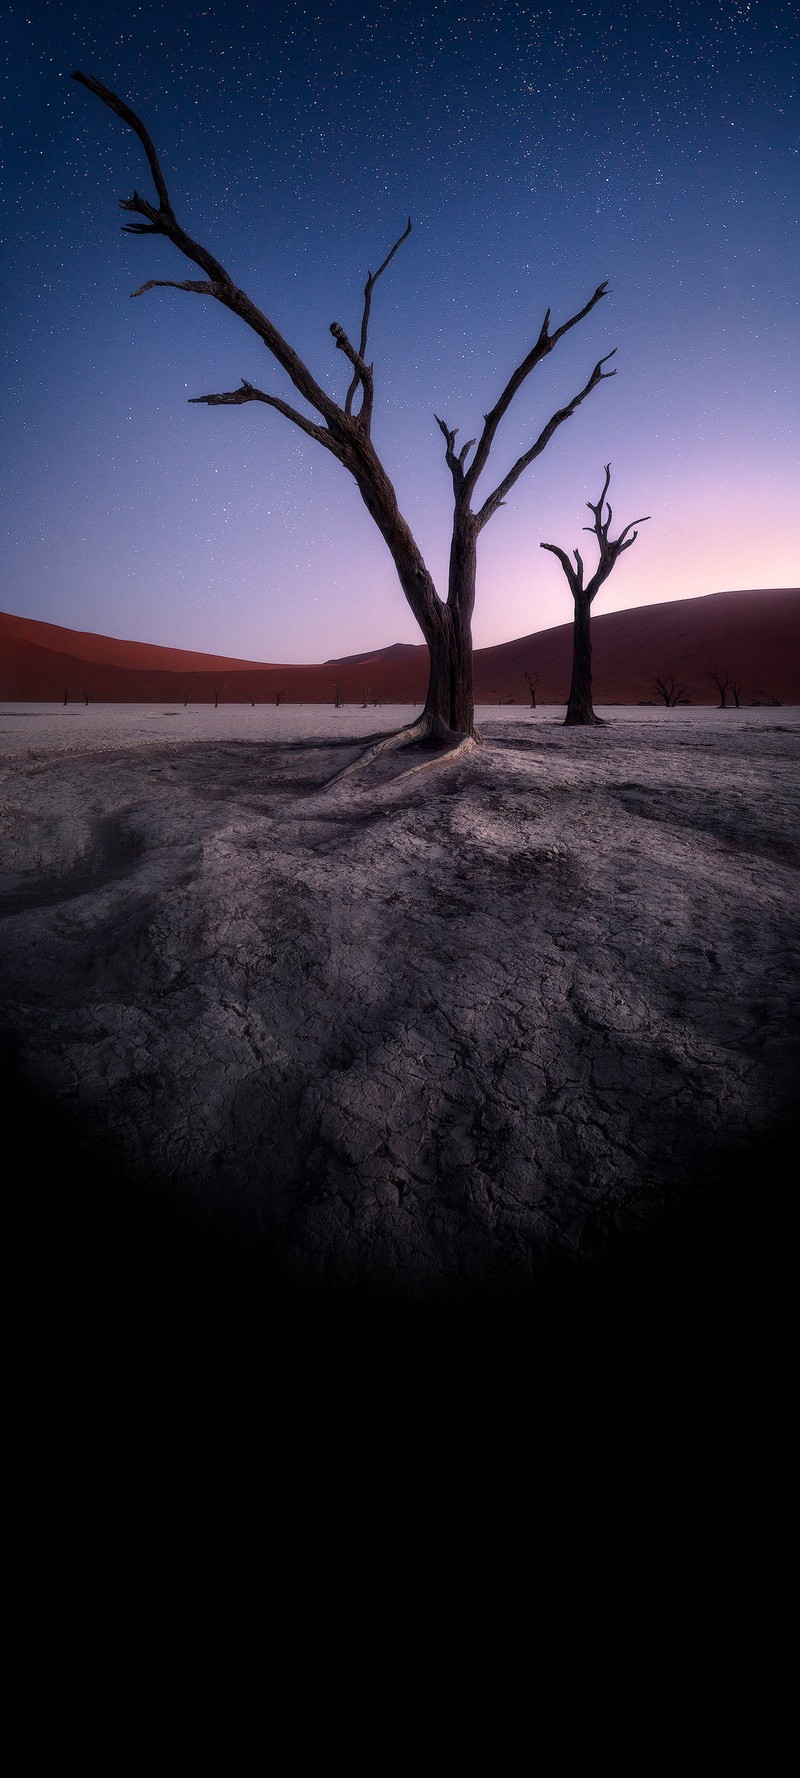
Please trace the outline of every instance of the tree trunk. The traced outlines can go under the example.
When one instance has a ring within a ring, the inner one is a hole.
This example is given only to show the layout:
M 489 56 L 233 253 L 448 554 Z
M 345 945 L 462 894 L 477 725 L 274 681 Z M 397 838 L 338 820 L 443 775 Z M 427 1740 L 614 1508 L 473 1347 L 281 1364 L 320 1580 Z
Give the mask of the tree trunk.
M 475 600 L 477 545 L 477 527 L 469 509 L 456 508 L 451 549 L 448 599 L 446 604 L 439 598 L 431 576 L 407 524 L 399 510 L 394 489 L 370 447 L 359 440 L 361 459 L 356 477 L 362 498 L 390 549 L 403 591 L 425 637 L 430 657 L 428 692 L 419 724 L 421 742 L 433 746 L 447 742 L 456 735 L 481 739 L 474 725 L 474 709 L 471 623 Z
M 603 725 L 603 719 L 597 717 L 592 706 L 592 666 L 590 624 L 591 602 L 582 591 L 574 595 L 575 605 L 574 613 L 572 677 L 565 726 Z
M 477 555 L 477 531 L 470 512 L 456 507 L 450 555 L 448 599 L 446 606 L 440 606 L 442 621 L 442 639 L 435 649 L 431 647 L 431 670 L 426 711 L 437 721 L 443 721 L 450 732 L 480 739 L 474 724 L 473 656 L 471 626 L 475 602 Z

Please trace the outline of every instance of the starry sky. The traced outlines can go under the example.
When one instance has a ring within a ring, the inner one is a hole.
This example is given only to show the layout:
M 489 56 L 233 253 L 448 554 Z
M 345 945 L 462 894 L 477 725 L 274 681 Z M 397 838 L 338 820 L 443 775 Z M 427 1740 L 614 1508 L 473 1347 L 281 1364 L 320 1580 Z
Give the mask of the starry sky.
M 146 278 L 193 276 L 170 243 L 121 233 L 117 198 L 154 192 L 137 137 L 69 75 L 80 67 L 122 95 L 150 128 L 178 218 L 270 317 L 333 396 L 343 401 L 350 369 L 328 332 L 335 320 L 357 341 L 364 283 L 412 216 L 414 230 L 375 289 L 368 354 L 375 366 L 374 440 L 441 592 L 445 593 L 453 490 L 434 413 L 471 438 L 551 309 L 553 327 L 582 307 L 604 278 L 610 292 L 527 381 L 502 425 L 478 492 L 484 497 L 613 346 L 617 375 L 590 396 L 519 482 L 481 537 L 474 642 L 481 647 L 570 620 L 572 605 L 559 563 L 539 543 L 593 547 L 580 533 L 610 460 L 615 520 L 652 515 L 597 602 L 597 612 L 737 588 L 796 584 L 800 575 L 797 487 L 797 37 L 794 7 L 779 0 L 545 5 L 533 0 L 436 0 L 350 5 L 347 0 L 188 0 L 6 5 L 5 226 L 1 608 L 79 629 L 262 660 L 306 662 L 420 637 L 388 553 L 346 470 L 270 408 L 189 406 L 189 397 L 237 387 L 242 377 L 300 406 L 288 380 L 247 327 L 210 298 L 163 289 L 129 300 Z

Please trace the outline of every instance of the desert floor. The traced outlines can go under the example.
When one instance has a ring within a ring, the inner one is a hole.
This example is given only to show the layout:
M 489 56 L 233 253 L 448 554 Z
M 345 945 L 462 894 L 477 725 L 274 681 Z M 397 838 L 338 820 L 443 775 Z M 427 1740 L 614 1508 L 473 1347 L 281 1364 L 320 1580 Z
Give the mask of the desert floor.
M 623 1251 L 646 1260 L 653 1231 L 711 1214 L 723 1256 L 730 1217 L 740 1229 L 736 1263 L 774 1227 L 780 1139 L 796 1109 L 800 710 L 607 709 L 604 729 L 564 730 L 559 709 L 482 709 L 483 748 L 415 770 L 424 754 L 394 753 L 333 784 L 370 736 L 410 719 L 407 709 L 0 706 L 2 979 L 8 1138 L 21 1139 L 43 1230 L 107 1229 L 91 1266 L 114 1270 L 107 1243 L 153 1265 L 161 1242 L 165 1282 L 187 1251 L 225 1256 L 276 1291 L 336 1295 L 357 1304 L 519 1298 L 553 1277 L 596 1272 Z M 108 1204 L 127 1206 L 110 1225 Z

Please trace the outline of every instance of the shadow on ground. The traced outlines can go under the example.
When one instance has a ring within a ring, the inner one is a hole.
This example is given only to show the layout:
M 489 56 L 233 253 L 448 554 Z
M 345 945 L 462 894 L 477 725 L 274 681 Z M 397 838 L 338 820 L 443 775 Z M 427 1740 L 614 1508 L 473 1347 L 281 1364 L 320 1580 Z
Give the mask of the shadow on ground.
M 782 1361 L 788 1202 L 785 1154 L 795 1152 L 797 1131 L 784 1129 L 753 1147 L 721 1153 L 713 1170 L 698 1178 L 696 1204 L 648 1234 L 623 1235 L 579 1267 L 552 1266 L 526 1291 L 487 1298 L 479 1292 L 422 1302 L 377 1302 L 361 1290 L 290 1283 L 268 1247 L 244 1247 L 219 1226 L 202 1226 L 157 1180 L 132 1177 L 120 1156 L 29 1083 L 8 1057 L 2 1067 L 2 1109 L 6 1154 L 19 1157 L 9 1175 L 6 1204 L 13 1230 L 13 1278 L 21 1286 L 17 1319 L 20 1355 L 32 1361 L 44 1394 L 93 1391 L 95 1400 L 111 1399 L 132 1381 L 161 1400 L 193 1390 L 254 1390 L 259 1401 L 300 1389 L 318 1404 L 357 1386 L 385 1407 L 400 1374 L 432 1405 L 465 1398 L 478 1415 L 486 1398 L 515 1400 L 519 1414 L 535 1416 L 543 1399 L 574 1390 L 576 1414 L 586 1400 L 626 1399 L 634 1413 L 666 1383 L 711 1414 L 721 1392 L 758 1391 L 760 1377 L 773 1381 Z

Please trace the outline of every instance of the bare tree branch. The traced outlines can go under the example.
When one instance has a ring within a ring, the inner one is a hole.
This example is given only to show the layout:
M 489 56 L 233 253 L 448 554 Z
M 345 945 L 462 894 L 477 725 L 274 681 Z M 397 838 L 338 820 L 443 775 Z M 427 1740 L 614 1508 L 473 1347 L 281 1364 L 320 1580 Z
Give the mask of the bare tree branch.
M 548 355 L 560 338 L 587 315 L 603 297 L 607 289 L 607 280 L 597 288 L 588 303 L 551 335 L 549 331 L 550 309 L 546 312 L 540 333 L 533 348 L 512 374 L 495 406 L 484 418 L 484 426 L 474 459 L 467 474 L 467 493 L 471 493 L 488 459 L 498 426 L 522 384 L 541 360 Z
M 584 389 L 572 400 L 570 404 L 553 415 L 531 449 L 518 459 L 506 476 L 484 503 L 476 516 L 479 529 L 487 523 L 526 468 L 546 447 L 558 427 L 566 421 L 600 382 L 614 376 L 616 372 L 605 372 L 602 367 L 615 354 L 616 348 L 597 363 Z M 466 480 L 471 485 L 470 481 L 475 462 L 467 473 Z
M 450 430 L 442 419 L 434 415 L 438 426 L 442 432 L 446 442 L 445 460 L 450 469 L 457 499 L 461 496 L 465 483 L 464 466 L 466 455 L 475 443 L 474 439 L 466 441 L 456 456 L 455 443 L 458 428 Z
M 344 412 L 320 386 L 301 358 L 245 293 L 236 287 L 225 267 L 185 232 L 175 217 L 153 143 L 143 123 L 124 101 L 94 78 L 76 70 L 72 77 L 97 96 L 135 132 L 144 147 L 160 202 L 158 209 L 148 203 L 135 191 L 131 200 L 120 200 L 122 208 L 146 217 L 146 224 L 126 224 L 128 232 L 163 234 L 171 240 L 181 253 L 205 272 L 212 286 L 211 294 L 238 316 L 256 333 L 289 376 L 295 387 L 336 433 L 339 429 L 344 443 L 347 419 Z
M 137 297 L 156 287 L 167 287 L 197 293 L 212 295 L 216 295 L 214 285 L 209 281 L 182 281 L 151 279 L 131 293 L 131 297 Z
M 391 262 L 395 254 L 411 232 L 412 224 L 409 216 L 406 228 L 395 243 L 375 274 L 369 273 L 364 290 L 364 301 L 358 358 L 363 366 L 365 362 L 368 331 L 371 307 L 372 293 L 375 284 Z M 355 373 L 345 398 L 345 412 L 350 415 L 354 397 L 360 381 L 364 381 L 354 358 Z
M 332 434 L 303 415 L 279 398 L 265 393 L 243 379 L 240 388 L 234 391 L 210 394 L 189 399 L 191 404 L 220 405 L 240 405 L 252 401 L 259 401 L 274 408 L 311 437 L 323 445 L 342 461 L 346 461 L 346 452 Z
M 559 560 L 574 596 L 576 598 L 583 588 L 583 568 L 580 562 L 577 573 L 566 554 L 560 547 L 541 541 L 540 547 L 554 554 Z
M 601 549 L 601 554 L 610 549 L 615 552 L 614 559 L 632 545 L 639 533 L 633 529 L 633 536 L 626 541 L 627 534 L 635 526 L 647 521 L 650 515 L 646 515 L 628 523 L 620 534 L 616 541 L 609 543 L 608 533 L 612 519 L 612 508 L 607 502 L 607 515 L 604 522 L 602 518 L 602 508 L 610 482 L 610 465 L 606 465 L 604 486 L 598 503 L 586 502 L 587 506 L 595 515 L 595 522 L 593 526 L 582 527 L 596 535 Z

